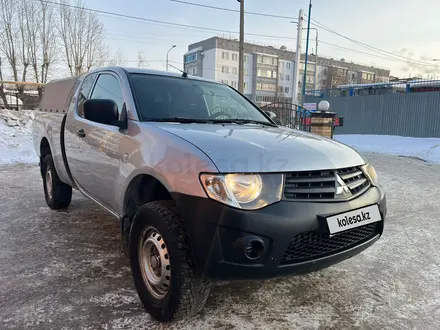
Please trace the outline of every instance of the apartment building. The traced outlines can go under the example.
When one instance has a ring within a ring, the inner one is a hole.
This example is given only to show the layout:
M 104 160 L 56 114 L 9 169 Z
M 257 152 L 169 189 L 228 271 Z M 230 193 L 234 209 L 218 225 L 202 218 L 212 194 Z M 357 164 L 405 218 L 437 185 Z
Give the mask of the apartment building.
M 244 43 L 244 93 L 247 97 L 260 104 L 283 101 L 292 103 L 293 97 L 293 77 L 295 65 L 295 53 L 288 50 L 284 47 L 279 48 L 258 45 L 250 43 Z M 228 84 L 234 88 L 238 88 L 239 46 L 239 40 L 213 37 L 188 46 L 188 52 L 184 54 L 184 70 L 190 74 L 204 77 Z M 316 89 L 331 88 L 344 84 L 354 82 L 359 83 L 389 81 L 389 71 L 338 60 L 323 58 L 310 55 L 308 59 L 306 79 L 306 90 L 313 90 L 315 86 L 315 61 L 317 60 Z M 298 91 L 302 91 L 305 62 L 304 55 L 301 55 L 300 72 Z

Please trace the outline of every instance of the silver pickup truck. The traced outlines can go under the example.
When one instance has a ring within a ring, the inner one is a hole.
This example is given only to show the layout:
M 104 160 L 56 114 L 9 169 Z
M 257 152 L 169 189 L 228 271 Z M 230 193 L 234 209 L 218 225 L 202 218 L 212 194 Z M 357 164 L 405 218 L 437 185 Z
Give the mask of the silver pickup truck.
M 147 312 L 162 322 L 194 314 L 203 308 L 214 281 L 251 280 L 303 274 L 327 267 L 356 255 L 376 242 L 382 236 L 387 209 L 385 194 L 379 183 L 374 168 L 354 150 L 338 142 L 308 133 L 278 126 L 271 117 L 233 88 L 215 81 L 179 74 L 140 69 L 107 67 L 76 77 L 52 81 L 45 86 L 40 108 L 33 125 L 33 140 L 40 162 L 45 197 L 48 206 L 54 210 L 67 208 L 71 202 L 73 187 L 115 216 L 120 223 L 122 248 L 129 255 L 135 288 Z

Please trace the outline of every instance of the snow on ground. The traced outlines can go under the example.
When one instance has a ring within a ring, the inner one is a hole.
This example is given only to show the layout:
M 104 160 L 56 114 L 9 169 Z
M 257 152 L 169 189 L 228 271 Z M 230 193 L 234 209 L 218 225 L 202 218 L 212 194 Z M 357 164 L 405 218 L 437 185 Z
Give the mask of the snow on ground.
M 35 115 L 35 112 L 31 110 L 14 111 L 1 109 L 0 112 L 0 165 L 7 165 L 19 163 L 30 164 L 34 164 L 38 162 L 38 159 L 33 146 L 32 135 L 31 131 L 33 119 Z
M 348 145 L 360 152 L 370 152 L 394 155 L 416 157 L 431 163 L 440 163 L 440 138 L 417 138 L 396 136 L 384 135 L 365 135 L 350 134 L 346 135 L 335 135 L 334 139 Z

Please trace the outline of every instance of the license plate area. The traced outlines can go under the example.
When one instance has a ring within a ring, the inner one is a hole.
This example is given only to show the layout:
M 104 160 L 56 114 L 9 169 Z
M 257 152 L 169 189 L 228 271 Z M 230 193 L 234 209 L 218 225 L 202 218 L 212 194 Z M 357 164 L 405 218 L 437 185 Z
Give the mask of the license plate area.
M 325 218 L 329 231 L 330 235 L 332 235 L 348 230 L 376 222 L 383 221 L 377 204 L 372 205 L 330 216 Z

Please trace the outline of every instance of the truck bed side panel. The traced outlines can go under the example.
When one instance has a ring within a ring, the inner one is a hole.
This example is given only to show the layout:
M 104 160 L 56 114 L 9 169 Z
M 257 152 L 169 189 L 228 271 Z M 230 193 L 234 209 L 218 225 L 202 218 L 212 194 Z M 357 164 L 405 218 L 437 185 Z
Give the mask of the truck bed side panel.
M 45 138 L 48 140 L 57 173 L 61 181 L 72 186 L 72 183 L 68 175 L 63 159 L 61 144 L 61 133 L 64 114 L 60 113 L 55 113 L 39 112 L 36 116 L 33 123 L 33 143 L 38 156 L 41 157 L 40 151 L 41 141 Z
M 39 108 L 40 111 L 34 119 L 33 128 L 33 138 L 35 150 L 40 158 L 41 156 L 40 147 L 41 143 L 44 138 L 48 140 L 56 169 L 60 180 L 69 185 L 74 186 L 74 184 L 70 178 L 69 174 L 68 165 L 63 156 L 64 148 L 64 136 L 63 132 L 64 128 L 64 118 L 69 110 L 69 106 L 77 88 L 81 80 L 80 76 L 50 81 L 45 87 Z

